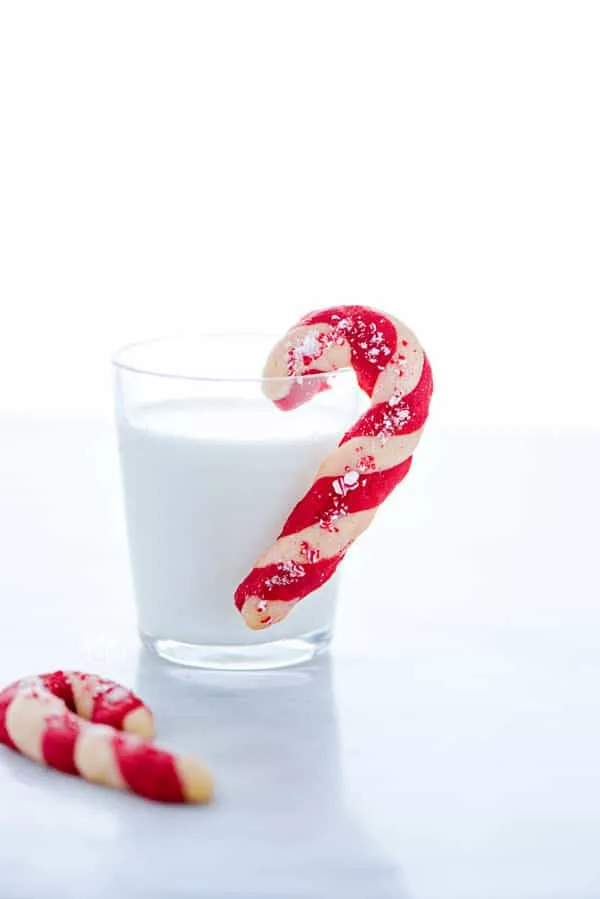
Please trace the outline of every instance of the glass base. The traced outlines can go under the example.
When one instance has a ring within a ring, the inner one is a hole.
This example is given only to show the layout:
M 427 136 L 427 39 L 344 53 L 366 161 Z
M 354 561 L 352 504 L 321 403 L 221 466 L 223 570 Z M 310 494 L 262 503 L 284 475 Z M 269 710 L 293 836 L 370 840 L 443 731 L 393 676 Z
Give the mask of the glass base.
M 204 669 L 241 671 L 248 670 L 260 671 L 288 667 L 309 661 L 322 652 L 326 651 L 331 641 L 332 629 L 328 628 L 297 637 L 257 644 L 221 645 L 194 644 L 140 634 L 143 644 L 151 653 L 168 662 L 180 665 Z

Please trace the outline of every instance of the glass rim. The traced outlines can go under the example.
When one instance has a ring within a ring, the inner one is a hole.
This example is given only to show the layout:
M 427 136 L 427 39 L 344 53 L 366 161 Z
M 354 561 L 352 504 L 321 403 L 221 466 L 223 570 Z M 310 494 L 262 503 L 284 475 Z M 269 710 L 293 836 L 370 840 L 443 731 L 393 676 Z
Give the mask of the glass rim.
M 126 343 L 116 349 L 111 356 L 111 363 L 114 368 L 123 371 L 153 377 L 182 381 L 189 381 L 203 383 L 229 383 L 252 384 L 260 383 L 277 384 L 297 380 L 311 382 L 325 376 L 334 378 L 353 372 L 350 366 L 300 375 L 235 377 L 181 374 L 148 365 L 128 363 L 124 359 L 129 352 L 156 344 L 172 342 L 184 342 L 193 343 L 194 338 L 179 336 L 165 336 L 146 338 Z M 224 339 L 237 339 L 259 338 L 272 341 L 272 346 L 276 344 L 278 337 L 262 332 L 203 332 L 198 335 L 198 340 L 215 338 Z

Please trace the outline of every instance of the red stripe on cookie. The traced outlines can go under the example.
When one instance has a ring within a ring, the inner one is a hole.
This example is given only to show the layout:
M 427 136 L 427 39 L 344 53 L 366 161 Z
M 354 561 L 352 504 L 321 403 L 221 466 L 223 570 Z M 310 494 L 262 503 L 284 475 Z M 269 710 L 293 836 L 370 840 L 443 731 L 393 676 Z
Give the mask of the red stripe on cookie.
M 149 799 L 166 802 L 183 802 L 184 796 L 180 778 L 172 755 L 137 738 L 119 734 L 115 736 L 113 743 L 114 752 L 120 773 L 130 789 L 137 794 Z
M 6 718 L 9 707 L 18 692 L 19 688 L 19 684 L 13 684 L 0 692 L 0 742 L 17 751 L 19 751 L 9 734 L 6 724 Z
M 125 718 L 131 711 L 143 705 L 142 701 L 131 691 L 116 683 L 109 681 L 101 681 L 97 693 L 94 697 L 94 701 L 91 719 L 93 723 L 105 724 L 114 727 L 119 730 L 121 729 Z
M 413 433 L 423 427 L 428 415 L 433 386 L 431 367 L 425 356 L 420 380 L 413 390 L 395 403 L 389 401 L 378 404 L 368 409 L 348 431 L 341 440 L 340 445 L 355 437 L 366 436 L 380 437 L 383 442 L 390 437 Z
M 338 565 L 345 555 L 346 552 L 308 564 L 289 561 L 254 568 L 235 592 L 235 604 L 240 611 L 250 596 L 258 596 L 268 600 L 275 600 L 290 602 L 303 598 L 326 582 L 334 573 Z
M 42 736 L 41 749 L 42 755 L 46 764 L 64 773 L 75 774 L 79 773 L 74 761 L 76 741 L 82 729 L 83 723 L 75 715 L 69 712 L 52 715 L 45 718 L 45 729 Z
M 346 305 L 311 313 L 301 320 L 300 325 L 327 324 L 334 328 L 333 340 L 337 339 L 347 341 L 351 350 L 351 364 L 356 372 L 359 386 L 371 397 L 377 379 L 389 362 L 397 347 L 397 332 L 395 326 L 385 315 L 364 307 L 355 305 Z
M 295 507 L 284 525 L 280 538 L 294 534 L 316 524 L 327 530 L 336 531 L 336 521 L 351 513 L 373 508 L 381 503 L 407 474 L 413 457 L 410 457 L 398 465 L 384 470 L 358 475 L 355 471 L 342 476 L 319 478 Z
M 41 680 L 44 687 L 55 696 L 62 700 L 70 711 L 75 712 L 75 701 L 71 683 L 63 671 L 59 670 L 54 672 L 42 675 Z
M 310 369 L 302 373 L 302 377 L 294 378 L 289 391 L 285 397 L 274 401 L 274 404 L 283 411 L 289 411 L 307 402 L 320 393 L 330 388 L 328 373 L 323 373 L 317 369 Z

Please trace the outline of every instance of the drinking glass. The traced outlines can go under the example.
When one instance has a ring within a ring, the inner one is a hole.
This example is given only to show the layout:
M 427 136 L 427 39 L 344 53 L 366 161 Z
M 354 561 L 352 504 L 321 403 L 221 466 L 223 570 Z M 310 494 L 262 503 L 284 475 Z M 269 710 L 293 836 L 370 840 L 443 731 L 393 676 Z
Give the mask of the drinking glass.
M 276 539 L 289 512 L 311 484 L 321 460 L 336 447 L 341 435 L 357 415 L 357 393 L 352 372 L 345 369 L 327 375 L 329 388 L 294 410 L 282 412 L 264 394 L 277 380 L 259 376 L 273 340 L 264 336 L 222 334 L 144 341 L 120 349 L 114 357 L 116 413 L 129 548 L 140 636 L 146 647 L 168 661 L 198 667 L 226 669 L 265 669 L 303 662 L 325 649 L 331 640 L 340 581 L 339 573 L 295 606 L 284 620 L 260 631 L 250 630 L 234 604 L 234 590 Z M 304 382 L 324 376 L 304 375 Z

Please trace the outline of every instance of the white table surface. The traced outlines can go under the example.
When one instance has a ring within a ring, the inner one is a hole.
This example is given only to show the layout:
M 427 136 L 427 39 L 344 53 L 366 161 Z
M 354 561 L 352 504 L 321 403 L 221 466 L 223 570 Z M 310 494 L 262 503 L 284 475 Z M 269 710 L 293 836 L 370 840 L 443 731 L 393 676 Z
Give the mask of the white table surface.
M 598 563 L 600 435 L 447 435 L 430 426 L 409 477 L 347 559 L 343 600 L 333 652 L 308 666 L 265 674 L 204 673 L 163 665 L 146 656 L 137 645 L 127 563 L 114 440 L 110 427 L 94 422 L 0 420 L 0 590 L 3 612 L 0 634 L 0 683 L 61 666 L 93 670 L 131 684 L 154 708 L 163 745 L 200 754 L 215 771 L 219 798 L 212 807 L 164 807 L 96 787 L 40 767 L 0 746 L 0 898 L 8 899 L 111 897 L 322 899 L 589 899 L 600 896 L 600 627 Z

